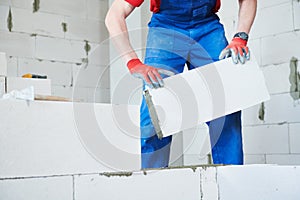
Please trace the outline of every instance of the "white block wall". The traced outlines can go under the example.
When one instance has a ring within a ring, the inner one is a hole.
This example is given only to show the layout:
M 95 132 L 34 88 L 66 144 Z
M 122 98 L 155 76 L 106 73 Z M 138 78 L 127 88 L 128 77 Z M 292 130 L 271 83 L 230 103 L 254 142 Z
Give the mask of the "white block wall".
M 78 91 L 75 99 L 87 102 L 110 102 L 110 90 L 108 62 L 109 58 L 109 49 L 107 41 L 108 34 L 104 24 L 104 20 L 108 7 L 108 1 L 104 0 L 48 0 L 40 1 L 39 10 L 33 13 L 33 0 L 0 0 L 0 52 L 6 52 L 8 61 L 8 76 L 21 76 L 26 73 L 45 74 L 52 80 L 52 94 L 54 95 L 72 98 L 74 88 Z M 13 27 L 11 33 L 8 29 L 7 20 L 10 5 L 11 7 Z M 90 46 L 90 50 L 86 53 L 86 42 Z M 80 84 L 77 84 L 77 77 L 80 77 Z M 90 64 L 84 63 L 87 57 Z M 66 24 L 66 30 L 63 29 L 63 24 Z M 90 77 L 91 73 L 95 76 Z
M 265 114 L 263 122 L 258 117 L 260 105 L 258 105 L 243 111 L 243 128 L 245 164 L 254 163 L 295 164 L 300 165 L 300 155 L 299 151 L 300 141 L 300 101 L 295 100 L 291 97 L 290 90 L 291 84 L 289 80 L 290 73 L 290 61 L 292 57 L 300 59 L 300 2 L 296 0 L 279 0 L 273 1 L 263 0 L 258 2 L 258 6 L 257 15 L 250 36 L 249 46 L 252 54 L 258 61 L 265 76 L 267 86 L 271 95 L 271 100 L 265 103 Z M 184 158 L 185 164 L 199 164 L 208 162 L 203 155 L 203 149 L 209 144 L 203 144 L 205 140 L 201 139 L 191 140 L 189 135 L 184 135 L 184 143 L 190 146 L 185 145 L 184 154 Z M 237 23 L 237 15 L 238 5 L 234 3 L 223 3 L 219 15 L 225 27 L 227 38 L 230 39 L 235 32 L 235 28 Z M 207 134 L 207 129 L 202 130 Z

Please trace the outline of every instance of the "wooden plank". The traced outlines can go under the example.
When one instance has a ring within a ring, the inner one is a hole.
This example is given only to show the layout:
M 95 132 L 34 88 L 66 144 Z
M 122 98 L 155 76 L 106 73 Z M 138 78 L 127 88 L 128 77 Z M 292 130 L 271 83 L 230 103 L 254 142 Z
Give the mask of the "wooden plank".
M 165 87 L 157 89 L 149 89 L 150 94 L 157 113 L 163 135 L 166 136 L 174 134 L 186 129 L 194 127 L 201 123 L 247 108 L 265 101 L 269 100 L 270 96 L 267 90 L 263 74 L 254 58 L 242 65 L 241 64 L 235 65 L 229 58 L 224 60 L 217 62 L 195 69 L 165 79 Z

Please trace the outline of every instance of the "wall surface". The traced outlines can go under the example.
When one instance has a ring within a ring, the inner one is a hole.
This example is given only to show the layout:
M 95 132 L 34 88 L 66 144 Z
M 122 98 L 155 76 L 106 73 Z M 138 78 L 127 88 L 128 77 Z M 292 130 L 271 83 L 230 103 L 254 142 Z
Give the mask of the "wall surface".
M 108 44 L 106 40 L 109 37 L 104 24 L 104 18 L 108 8 L 108 1 L 100 0 L 47 0 L 41 1 L 35 0 L 0 0 L 0 52 L 6 52 L 8 63 L 8 76 L 21 76 L 26 73 L 45 74 L 52 80 L 52 94 L 72 98 L 74 88 L 77 94 L 75 98 L 88 102 L 110 102 L 110 95 L 109 70 L 107 66 L 109 61 L 109 55 Z

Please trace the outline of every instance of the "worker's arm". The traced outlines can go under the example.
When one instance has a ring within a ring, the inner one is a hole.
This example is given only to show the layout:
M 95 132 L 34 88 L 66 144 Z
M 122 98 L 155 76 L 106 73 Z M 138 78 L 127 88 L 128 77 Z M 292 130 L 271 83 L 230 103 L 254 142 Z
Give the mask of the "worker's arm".
M 112 5 L 107 14 L 105 21 L 105 23 L 110 34 L 112 40 L 114 44 L 126 63 L 129 70 L 131 74 L 135 77 L 142 79 L 149 87 L 154 88 L 161 87 L 163 86 L 163 82 L 162 78 L 159 74 L 164 74 L 169 76 L 174 74 L 172 72 L 162 69 L 154 68 L 154 67 L 143 64 L 138 58 L 130 43 L 127 26 L 126 23 L 126 19 L 134 9 L 135 7 L 124 0 L 115 0 Z
M 109 10 L 106 16 L 105 23 L 108 30 L 110 34 L 110 36 L 116 48 L 124 59 L 126 63 L 130 60 L 136 58 L 138 58 L 131 45 L 129 39 L 127 27 L 126 23 L 126 19 L 134 9 L 135 7 L 130 4 L 124 0 L 115 0 Z
M 239 0 L 239 10 L 238 17 L 237 34 L 234 35 L 234 37 L 228 46 L 222 51 L 220 55 L 220 59 L 224 58 L 225 57 L 231 56 L 234 63 L 238 63 L 239 62 L 244 63 L 245 61 L 250 59 L 250 53 L 248 47 L 247 48 L 248 35 L 252 26 L 256 13 L 257 4 L 257 0 Z

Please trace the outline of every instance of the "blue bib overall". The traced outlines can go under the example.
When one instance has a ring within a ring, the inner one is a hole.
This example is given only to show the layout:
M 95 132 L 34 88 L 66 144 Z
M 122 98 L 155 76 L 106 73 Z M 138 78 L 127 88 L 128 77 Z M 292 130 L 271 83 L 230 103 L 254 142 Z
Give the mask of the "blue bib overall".
M 149 24 L 149 28 L 145 60 L 145 64 L 156 67 L 170 70 L 176 73 L 181 73 L 186 63 L 189 69 L 193 69 L 218 60 L 219 54 L 228 44 L 224 34 L 223 26 L 220 24 L 218 16 L 212 11 L 215 6 L 216 0 L 161 0 L 160 10 L 158 13 L 154 13 Z M 214 164 L 243 164 L 243 157 L 241 127 L 241 112 L 237 112 L 207 123 L 209 128 L 213 160 Z M 162 139 L 158 139 L 151 121 L 145 99 L 143 98 L 140 110 L 141 144 L 142 162 L 142 168 L 152 168 L 167 167 L 169 163 L 170 151 L 172 136 L 166 137 Z

